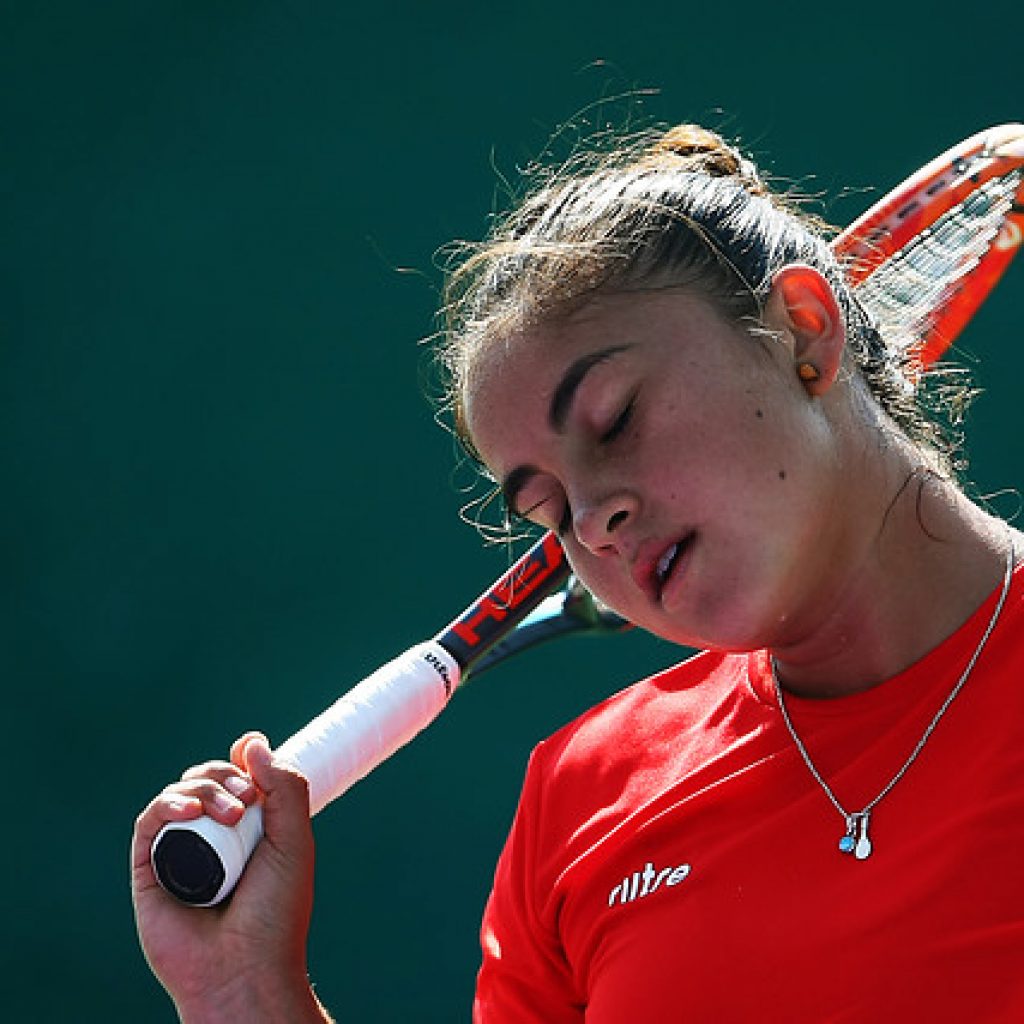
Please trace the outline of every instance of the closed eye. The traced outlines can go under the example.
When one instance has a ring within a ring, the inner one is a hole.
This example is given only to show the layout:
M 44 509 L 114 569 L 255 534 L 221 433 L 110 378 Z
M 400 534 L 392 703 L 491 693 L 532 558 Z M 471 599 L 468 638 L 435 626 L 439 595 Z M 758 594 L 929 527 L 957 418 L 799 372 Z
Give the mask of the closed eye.
M 555 529 L 559 537 L 563 537 L 568 533 L 572 526 L 573 519 L 571 509 L 567 501 L 564 504 L 562 515 Z
M 628 426 L 632 418 L 636 402 L 636 395 L 633 395 L 611 425 L 600 437 L 601 444 L 609 444 L 622 434 Z
M 520 510 L 510 503 L 506 504 L 507 516 L 510 520 L 528 523 L 552 530 L 562 536 L 569 530 L 572 524 L 572 513 L 567 501 L 562 500 L 562 511 L 556 520 L 555 511 L 558 499 L 556 494 L 551 494 Z

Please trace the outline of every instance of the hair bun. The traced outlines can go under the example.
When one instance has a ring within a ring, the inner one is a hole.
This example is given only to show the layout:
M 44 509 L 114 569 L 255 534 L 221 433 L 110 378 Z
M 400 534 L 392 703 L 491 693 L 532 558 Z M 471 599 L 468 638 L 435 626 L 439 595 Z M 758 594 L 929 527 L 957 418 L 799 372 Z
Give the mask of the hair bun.
M 754 164 L 716 133 L 694 124 L 683 124 L 671 128 L 648 149 L 648 155 L 656 161 L 667 156 L 677 158 L 685 163 L 687 172 L 702 173 L 712 177 L 734 177 L 739 179 L 748 192 L 757 195 L 767 195 L 768 191 Z

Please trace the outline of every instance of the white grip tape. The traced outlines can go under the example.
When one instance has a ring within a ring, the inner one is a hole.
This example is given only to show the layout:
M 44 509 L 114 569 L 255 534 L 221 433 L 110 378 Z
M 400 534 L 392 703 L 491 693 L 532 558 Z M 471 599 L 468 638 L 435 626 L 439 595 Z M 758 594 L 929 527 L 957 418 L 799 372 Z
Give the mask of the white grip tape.
M 428 641 L 410 649 L 369 676 L 279 747 L 278 756 L 294 765 L 310 782 L 310 815 L 316 814 L 435 720 L 459 682 L 460 669 L 454 658 L 436 642 Z
M 310 815 L 316 814 L 430 724 L 443 709 L 460 681 L 461 671 L 457 661 L 434 640 L 413 647 L 375 671 L 280 746 L 276 755 L 290 763 L 308 779 L 310 790 Z M 153 844 L 154 853 L 165 831 L 190 830 L 202 836 L 219 857 L 226 876 L 215 897 L 207 903 L 192 905 L 209 906 L 221 902 L 234 888 L 263 832 L 261 807 L 250 806 L 236 827 L 225 826 L 207 817 L 165 825 Z

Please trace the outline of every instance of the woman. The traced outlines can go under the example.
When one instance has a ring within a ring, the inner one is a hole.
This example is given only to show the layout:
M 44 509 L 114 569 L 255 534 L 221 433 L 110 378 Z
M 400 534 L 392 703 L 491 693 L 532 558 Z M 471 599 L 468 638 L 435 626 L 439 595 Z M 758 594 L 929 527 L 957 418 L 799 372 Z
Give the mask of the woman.
M 558 531 L 577 576 L 604 601 L 641 627 L 705 653 L 610 698 L 535 750 L 482 926 L 483 961 L 474 1013 L 478 1022 L 1018 1020 L 1024 1015 L 1024 886 L 1018 852 L 1024 842 L 1024 687 L 1024 591 L 1015 567 L 1021 536 L 970 502 L 954 481 L 955 442 L 947 425 L 920 412 L 925 390 L 907 359 L 914 321 L 878 323 L 851 292 L 825 241 L 807 220 L 768 192 L 749 163 L 710 132 L 686 126 L 553 176 L 454 275 L 443 356 L 456 431 L 500 490 L 510 514 Z M 230 762 L 201 765 L 155 799 L 136 824 L 133 873 L 140 934 L 151 963 L 187 1020 L 325 1020 L 304 976 L 312 855 L 303 784 L 252 734 L 236 742 Z M 152 883 L 148 848 L 161 823 L 208 813 L 229 824 L 262 791 L 268 835 L 228 909 L 207 915 L 174 907 Z

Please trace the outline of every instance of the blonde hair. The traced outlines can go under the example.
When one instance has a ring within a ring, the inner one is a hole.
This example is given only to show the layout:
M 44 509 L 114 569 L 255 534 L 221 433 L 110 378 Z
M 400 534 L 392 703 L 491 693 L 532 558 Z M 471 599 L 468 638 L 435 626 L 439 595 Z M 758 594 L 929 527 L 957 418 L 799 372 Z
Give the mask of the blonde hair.
M 476 456 L 464 419 L 462 393 L 469 364 L 489 338 L 506 337 L 570 314 L 596 295 L 662 287 L 688 287 L 705 298 L 726 318 L 757 330 L 775 273 L 786 265 L 799 262 L 816 267 L 831 283 L 843 313 L 852 360 L 877 402 L 939 470 L 950 472 L 959 437 L 955 429 L 968 390 L 959 387 L 945 420 L 925 408 L 906 358 L 916 338 L 916 320 L 909 309 L 903 324 L 887 310 L 885 336 L 850 287 L 830 245 L 824 225 L 782 194 L 772 194 L 753 163 L 717 134 L 695 125 L 681 125 L 666 131 L 644 132 L 602 153 L 580 153 L 557 169 L 537 172 L 538 181 L 519 206 L 497 222 L 486 242 L 464 248 L 447 284 L 438 359 L 445 377 L 445 400 L 456 434 L 470 454 Z

